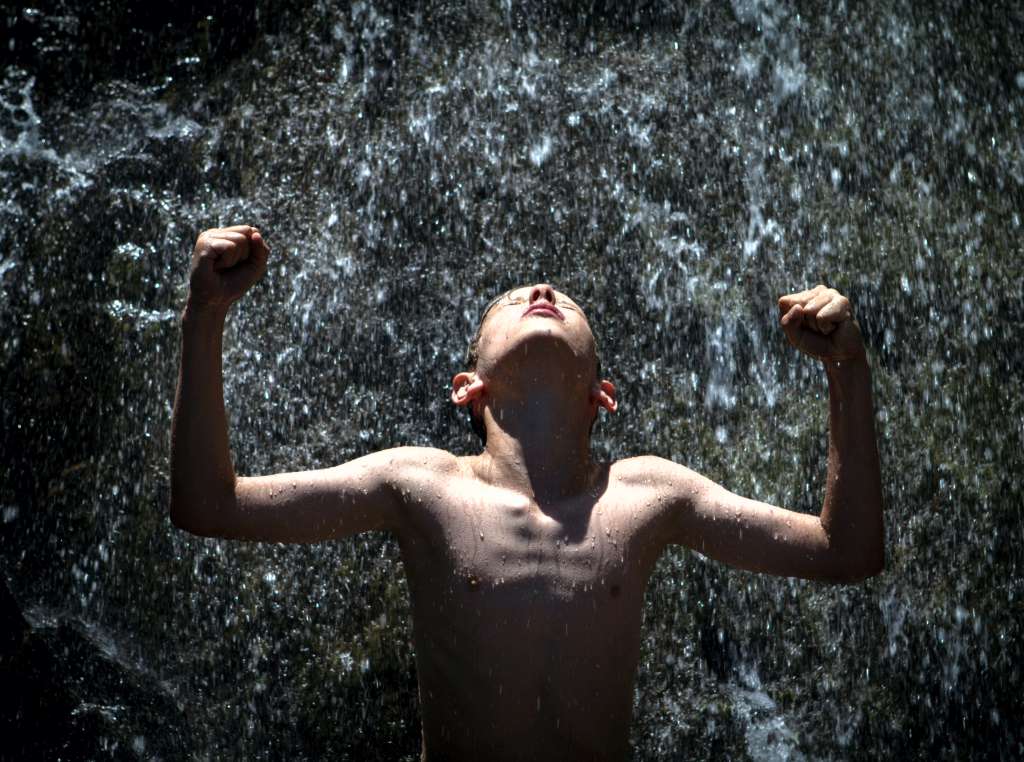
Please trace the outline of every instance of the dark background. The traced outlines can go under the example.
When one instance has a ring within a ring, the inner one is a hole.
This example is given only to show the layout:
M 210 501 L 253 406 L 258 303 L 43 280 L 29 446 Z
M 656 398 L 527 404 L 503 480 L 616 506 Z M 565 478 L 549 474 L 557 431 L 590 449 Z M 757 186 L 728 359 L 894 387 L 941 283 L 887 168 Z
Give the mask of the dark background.
M 751 497 L 817 512 L 824 489 L 826 411 L 823 373 L 784 345 L 773 308 L 776 296 L 823 281 L 849 294 L 871 351 L 885 485 L 888 569 L 862 586 L 830 587 L 739 573 L 677 548 L 662 559 L 648 593 L 632 741 L 636 758 L 1014 759 L 1021 756 L 1021 436 L 1024 21 L 1017 3 L 857 3 L 825 11 L 818 3 L 713 3 L 308 3 L 44 3 L 0 12 L 0 564 L 0 756 L 5 759 L 415 758 L 420 734 L 405 582 L 395 545 L 384 535 L 313 547 L 243 545 L 188 538 L 167 521 L 168 434 L 188 252 L 199 230 L 224 223 L 258 222 L 275 252 L 268 278 L 233 311 L 225 342 L 225 384 L 239 473 L 321 467 L 393 444 L 430 444 L 468 453 L 475 439 L 445 400 L 481 307 L 500 289 L 544 278 L 585 304 L 624 408 L 598 427 L 594 449 L 604 458 L 651 452 L 680 461 Z

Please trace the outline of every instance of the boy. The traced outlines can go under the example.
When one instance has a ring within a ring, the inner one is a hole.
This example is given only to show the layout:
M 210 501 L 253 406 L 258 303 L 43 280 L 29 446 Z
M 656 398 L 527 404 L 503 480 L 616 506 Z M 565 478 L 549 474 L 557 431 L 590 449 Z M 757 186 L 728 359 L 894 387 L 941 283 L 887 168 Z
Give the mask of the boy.
M 495 300 L 484 315 L 471 350 L 470 367 L 453 377 L 453 404 L 469 407 L 486 445 L 479 455 L 457 457 L 441 449 L 406 447 L 377 452 L 327 470 L 236 478 L 230 457 L 221 381 L 221 335 L 228 307 L 265 273 L 269 252 L 257 229 L 242 225 L 201 233 L 193 254 L 188 301 L 183 315 L 181 367 L 172 426 L 172 522 L 197 535 L 272 542 L 316 542 L 373 530 L 391 531 L 399 543 L 411 593 L 423 731 L 423 759 L 621 760 L 627 757 L 633 679 L 638 660 L 643 592 L 656 560 L 668 543 L 682 544 L 737 567 L 772 574 L 852 583 L 879 572 L 884 562 L 880 477 L 866 352 L 847 299 L 824 285 L 779 299 L 782 329 L 794 347 L 823 361 L 829 381 L 830 405 L 828 481 L 820 518 L 743 498 L 680 465 L 650 455 L 598 464 L 590 456 L 590 429 L 599 409 L 616 412 L 615 386 L 599 377 L 595 340 L 583 311 L 573 300 L 542 283 L 513 290 Z

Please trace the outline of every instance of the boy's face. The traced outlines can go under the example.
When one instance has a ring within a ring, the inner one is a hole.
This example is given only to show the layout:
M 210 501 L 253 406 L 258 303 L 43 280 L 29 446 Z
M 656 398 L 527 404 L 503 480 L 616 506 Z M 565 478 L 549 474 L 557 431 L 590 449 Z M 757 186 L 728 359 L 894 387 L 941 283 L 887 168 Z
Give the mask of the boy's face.
M 584 368 L 593 376 L 596 372 L 596 344 L 586 317 L 581 307 L 569 297 L 546 284 L 538 284 L 513 289 L 497 299 L 484 316 L 479 332 L 477 371 L 484 376 L 506 357 L 528 358 L 530 349 L 535 346 L 534 353 L 536 359 L 544 358 L 554 362 L 557 356 L 577 366 L 580 373 Z

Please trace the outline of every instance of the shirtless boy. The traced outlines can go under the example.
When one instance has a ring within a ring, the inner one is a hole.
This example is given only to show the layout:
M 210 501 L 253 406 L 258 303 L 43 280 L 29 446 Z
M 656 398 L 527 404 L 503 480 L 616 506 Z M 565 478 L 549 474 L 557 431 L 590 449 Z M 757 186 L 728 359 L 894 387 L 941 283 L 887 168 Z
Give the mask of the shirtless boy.
M 633 680 L 638 660 L 643 592 L 657 559 L 668 544 L 680 544 L 728 564 L 751 571 L 837 582 L 855 582 L 880 572 L 884 562 L 880 477 L 866 351 L 847 299 L 824 285 L 779 299 L 782 331 L 797 349 L 822 361 L 828 379 L 830 403 L 828 476 L 820 518 L 737 496 L 686 467 L 651 455 L 598 464 L 590 456 L 590 427 L 600 407 L 612 414 L 617 408 L 615 387 L 597 376 L 596 342 L 580 305 L 544 283 L 514 289 L 493 302 L 479 329 L 472 366 L 453 376 L 453 404 L 469 407 L 487 436 L 479 455 L 459 457 L 440 449 L 404 447 L 373 453 L 330 469 L 242 478 L 233 472 L 222 392 L 221 339 L 228 307 L 265 273 L 269 252 L 257 228 L 243 225 L 202 232 L 193 253 L 189 295 L 182 319 L 181 365 L 172 426 L 172 522 L 197 535 L 254 541 L 305 543 L 336 539 L 375 529 L 392 532 L 400 547 L 410 587 L 423 728 L 423 760 L 621 760 L 627 758 Z

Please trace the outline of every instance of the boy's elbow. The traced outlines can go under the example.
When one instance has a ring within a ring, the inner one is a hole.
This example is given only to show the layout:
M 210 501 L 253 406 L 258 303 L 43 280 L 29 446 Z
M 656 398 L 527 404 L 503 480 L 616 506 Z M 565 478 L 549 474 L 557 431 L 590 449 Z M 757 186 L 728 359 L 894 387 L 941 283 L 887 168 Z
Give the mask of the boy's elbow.
M 872 577 L 878 576 L 884 571 L 886 563 L 886 559 L 884 535 L 884 530 L 879 529 L 878 535 L 869 543 L 869 550 L 861 555 L 862 560 L 859 578 L 855 581 L 860 582 Z
M 825 567 L 822 579 L 837 584 L 856 584 L 881 574 L 884 570 L 886 561 L 884 531 L 880 525 L 874 531 L 845 538 L 840 534 L 829 536 L 826 530 L 824 537 L 827 549 L 823 559 Z
M 885 566 L 884 550 L 880 549 L 877 553 L 865 554 L 845 565 L 839 574 L 835 577 L 834 581 L 841 584 L 856 584 L 881 574 Z
M 219 528 L 208 518 L 204 519 L 203 516 L 217 516 L 217 510 L 208 510 L 196 511 L 194 503 L 172 497 L 169 507 L 169 515 L 171 523 L 175 528 L 200 537 L 218 537 L 222 536 Z
M 182 510 L 180 506 L 172 502 L 169 514 L 172 526 L 179 530 L 187 532 L 194 535 L 203 536 L 209 536 L 208 528 L 202 527 L 186 512 Z
M 177 529 L 196 536 L 205 537 L 209 537 L 214 536 L 214 532 L 210 528 L 201 526 L 197 524 L 172 513 L 171 516 L 171 524 Z

